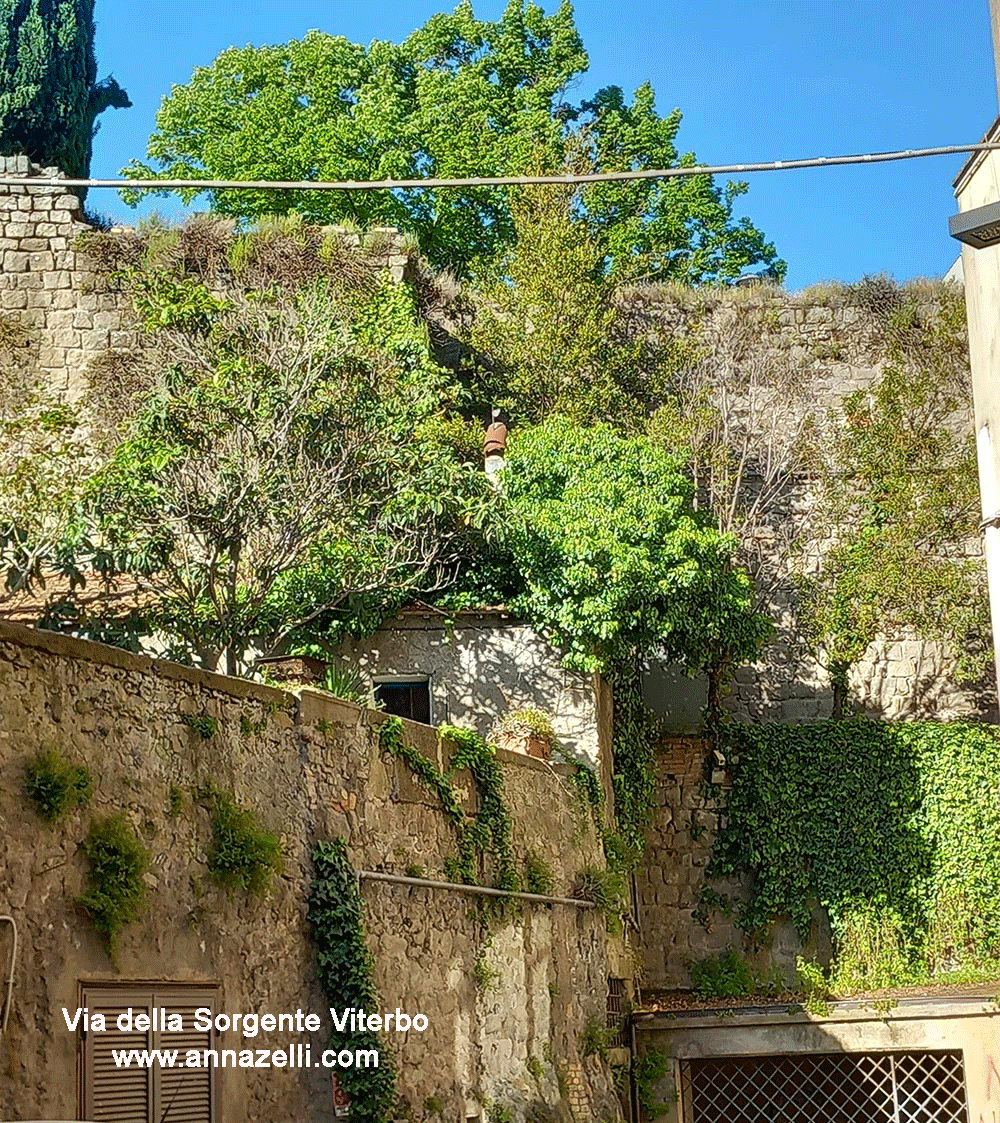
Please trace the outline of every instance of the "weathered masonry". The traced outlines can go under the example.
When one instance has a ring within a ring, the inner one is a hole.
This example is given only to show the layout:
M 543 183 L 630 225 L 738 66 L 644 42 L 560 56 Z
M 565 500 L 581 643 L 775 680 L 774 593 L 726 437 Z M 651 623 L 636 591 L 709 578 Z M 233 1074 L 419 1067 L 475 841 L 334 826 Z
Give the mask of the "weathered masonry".
M 11 998 L 0 1015 L 0 1117 L 159 1120 L 167 1103 L 184 1103 L 185 1119 L 207 1123 L 322 1121 L 332 1118 L 332 1071 L 321 1068 L 127 1071 L 114 1065 L 110 1049 L 179 1047 L 156 1029 L 127 1027 L 107 1035 L 68 1029 L 62 1011 L 171 1011 L 183 1015 L 183 1048 L 311 1048 L 313 1058 L 328 1046 L 330 1023 L 305 922 L 313 842 L 342 836 L 354 868 L 441 881 L 456 840 L 436 801 L 405 766 L 378 747 L 377 729 L 384 716 L 307 689 L 300 696 L 50 633 L 0 623 L 0 914 L 12 918 L 19 938 L 14 956 L 11 924 L 0 925 L 0 964 L 13 967 Z M 430 1104 L 446 1119 L 484 1120 L 490 1105 L 500 1105 L 520 1120 L 532 1109 L 562 1120 L 621 1119 L 608 1065 L 585 1049 L 587 1025 L 605 1024 L 608 977 L 625 974 L 610 952 L 604 918 L 597 909 L 531 903 L 488 925 L 470 897 L 449 890 L 378 881 L 361 881 L 365 923 L 383 1010 L 426 1015 L 428 1029 L 387 1035 L 396 1052 L 402 1092 L 418 1120 Z M 567 783 L 568 769 L 498 750 L 512 822 L 511 853 L 519 864 L 530 854 L 551 872 L 554 896 L 571 896 L 580 871 L 603 863 L 599 842 Z M 124 928 L 113 965 L 79 899 L 86 889 L 87 863 L 81 850 L 90 822 L 120 812 L 151 853 L 140 919 Z M 219 888 L 205 863 L 212 835 L 209 813 L 193 793 L 210 782 L 282 839 L 285 868 L 264 897 Z M 24 792 L 24 764 L 39 749 L 54 749 L 93 776 L 91 803 L 52 825 L 39 818 Z M 254 1039 L 196 1029 L 192 1014 L 201 1006 L 218 1013 L 322 1014 L 321 1031 L 261 1034 Z M 406 742 L 440 765 L 450 749 L 429 726 L 403 723 Z M 453 780 L 470 813 L 476 806 L 475 786 L 466 772 Z

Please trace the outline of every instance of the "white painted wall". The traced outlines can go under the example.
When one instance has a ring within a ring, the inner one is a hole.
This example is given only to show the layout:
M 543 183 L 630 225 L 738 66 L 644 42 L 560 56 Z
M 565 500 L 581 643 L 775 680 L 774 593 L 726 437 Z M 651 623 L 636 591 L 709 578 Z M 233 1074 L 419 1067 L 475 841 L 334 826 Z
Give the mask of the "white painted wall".
M 983 517 L 986 521 L 1000 515 L 1000 246 L 978 249 L 965 245 L 962 251 L 969 341 Z M 1000 151 L 978 153 L 965 167 L 954 184 L 959 210 L 965 212 L 1000 200 Z M 1000 676 L 1000 525 L 986 525 L 984 537 L 997 669 Z M 987 134 L 986 141 L 1000 141 L 1000 123 L 999 119 Z

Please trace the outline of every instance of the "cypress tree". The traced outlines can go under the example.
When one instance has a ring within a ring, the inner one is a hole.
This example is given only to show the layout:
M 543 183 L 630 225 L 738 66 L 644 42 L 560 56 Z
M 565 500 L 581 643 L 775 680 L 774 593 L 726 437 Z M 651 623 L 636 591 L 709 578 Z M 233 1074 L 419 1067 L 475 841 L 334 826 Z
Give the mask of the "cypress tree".
M 25 154 L 38 164 L 58 167 L 71 178 L 88 177 L 96 119 L 104 109 L 130 107 L 128 96 L 112 78 L 98 84 L 94 40 L 94 0 L 0 0 L 0 155 Z

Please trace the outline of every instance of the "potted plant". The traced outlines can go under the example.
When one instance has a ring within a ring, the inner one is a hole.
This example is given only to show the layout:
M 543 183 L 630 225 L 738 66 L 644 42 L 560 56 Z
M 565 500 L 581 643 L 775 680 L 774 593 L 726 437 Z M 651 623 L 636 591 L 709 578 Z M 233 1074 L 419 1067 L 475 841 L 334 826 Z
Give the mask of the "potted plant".
M 542 711 L 529 707 L 507 712 L 496 726 L 496 739 L 499 746 L 510 751 L 522 753 L 541 759 L 549 759 L 555 740 L 555 735 L 550 717 Z

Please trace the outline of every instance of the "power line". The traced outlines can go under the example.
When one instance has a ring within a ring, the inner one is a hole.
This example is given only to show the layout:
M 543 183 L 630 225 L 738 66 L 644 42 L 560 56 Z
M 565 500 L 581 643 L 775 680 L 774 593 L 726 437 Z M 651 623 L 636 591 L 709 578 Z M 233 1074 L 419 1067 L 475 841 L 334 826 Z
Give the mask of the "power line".
M 20 186 L 62 188 L 69 187 L 166 190 L 189 189 L 198 191 L 223 190 L 353 191 L 358 190 L 435 189 L 480 187 L 519 186 L 547 184 L 577 185 L 593 183 L 680 178 L 700 175 L 739 174 L 879 163 L 1000 150 L 1000 142 L 970 144 L 863 154 L 774 161 L 763 163 L 679 166 L 671 168 L 574 174 L 441 178 L 325 181 L 319 180 L 280 181 L 273 180 L 153 179 L 93 179 L 32 176 L 0 175 L 0 186 Z

